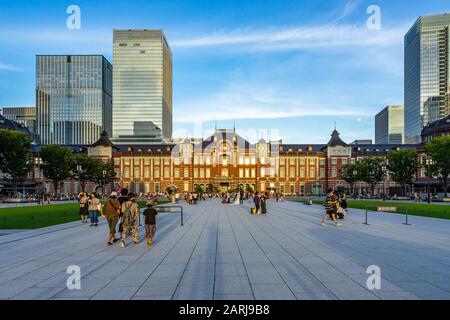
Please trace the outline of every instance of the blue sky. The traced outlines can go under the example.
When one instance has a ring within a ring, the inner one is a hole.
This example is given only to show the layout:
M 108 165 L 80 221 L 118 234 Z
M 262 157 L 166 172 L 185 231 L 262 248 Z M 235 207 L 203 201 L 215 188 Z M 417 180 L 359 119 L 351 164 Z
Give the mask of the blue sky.
M 374 115 L 386 105 L 403 103 L 403 36 L 419 15 L 450 12 L 450 3 L 446 0 L 411 1 L 319 0 L 292 1 L 254 0 L 218 1 L 214 0 L 114 1 L 73 1 L 1 0 L 0 6 L 0 106 L 35 105 L 35 54 L 103 54 L 112 62 L 112 30 L 124 28 L 164 29 L 174 56 L 174 135 L 179 136 L 205 136 L 213 130 L 216 119 L 219 127 L 232 127 L 235 119 L 237 130 L 252 141 L 263 135 L 267 139 L 282 138 L 284 143 L 326 143 L 336 122 L 342 138 L 349 142 L 355 139 L 374 138 Z M 74 4 L 81 8 L 81 30 L 66 29 L 66 8 Z M 369 15 L 366 11 L 369 5 L 379 5 L 381 12 L 381 27 L 378 31 L 367 28 L 366 23 Z

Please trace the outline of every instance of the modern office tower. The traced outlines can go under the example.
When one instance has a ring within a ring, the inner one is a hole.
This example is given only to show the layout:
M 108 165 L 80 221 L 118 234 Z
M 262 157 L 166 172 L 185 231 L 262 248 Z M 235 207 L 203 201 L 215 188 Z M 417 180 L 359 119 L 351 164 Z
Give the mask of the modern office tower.
M 386 107 L 380 112 L 375 116 L 375 144 L 404 144 L 404 105 L 392 105 Z
M 170 139 L 172 134 L 172 54 L 163 32 L 159 30 L 114 30 L 113 41 L 113 61 L 114 65 L 113 84 L 113 93 L 114 97 L 113 108 L 113 141 L 117 144 L 129 143 L 138 144 L 143 144 Z
M 405 143 L 420 143 L 420 135 L 422 128 L 428 123 L 446 117 L 450 112 L 450 71 L 449 67 L 450 51 L 450 13 L 430 16 L 423 16 L 419 18 L 405 36 L 404 43 L 405 48 L 404 59 L 404 80 L 405 126 Z
M 370 139 L 358 139 L 360 140 L 355 140 L 350 143 L 352 145 L 372 145 L 373 143 L 374 142 Z
M 19 123 L 28 128 L 30 132 L 34 133 L 36 124 L 36 108 L 31 106 L 15 107 L 7 106 L 2 108 L 2 114 L 6 119 L 15 121 Z
M 89 145 L 95 142 L 103 131 L 111 132 L 112 128 L 112 66 L 103 55 L 37 55 L 36 60 L 36 98 L 37 120 L 37 132 L 40 136 L 42 144 L 77 145 Z

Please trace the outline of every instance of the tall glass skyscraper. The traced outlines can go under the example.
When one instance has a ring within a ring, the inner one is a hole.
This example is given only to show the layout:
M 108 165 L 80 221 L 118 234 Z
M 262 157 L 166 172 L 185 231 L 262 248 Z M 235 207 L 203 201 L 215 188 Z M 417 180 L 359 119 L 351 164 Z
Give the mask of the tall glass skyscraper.
M 113 93 L 114 97 L 113 108 L 113 141 L 118 144 L 123 143 L 145 144 L 171 138 L 172 132 L 172 54 L 163 32 L 159 30 L 114 30 L 113 41 L 113 61 L 114 65 L 113 84 Z
M 375 116 L 375 144 L 404 144 L 404 105 L 392 105 L 386 107 Z
M 36 89 L 37 133 L 41 136 L 41 144 L 78 145 L 89 145 L 97 141 L 102 131 L 112 132 L 112 66 L 103 55 L 37 55 L 36 60 Z
M 449 68 L 450 52 L 450 37 L 449 33 L 450 23 L 450 13 L 430 16 L 423 16 L 419 18 L 405 36 L 404 45 L 404 78 L 405 128 L 405 143 L 419 143 L 421 130 L 427 123 L 447 116 L 450 112 L 450 72 Z

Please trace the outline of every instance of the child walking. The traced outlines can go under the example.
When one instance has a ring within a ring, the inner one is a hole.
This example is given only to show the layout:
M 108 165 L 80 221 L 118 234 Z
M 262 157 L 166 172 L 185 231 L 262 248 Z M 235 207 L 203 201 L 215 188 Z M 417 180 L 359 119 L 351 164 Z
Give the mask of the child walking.
M 153 244 L 153 240 L 156 230 L 156 215 L 158 214 L 155 208 L 153 208 L 152 204 L 148 203 L 146 208 L 143 213 L 143 214 L 145 218 L 145 226 L 147 245 L 150 246 Z

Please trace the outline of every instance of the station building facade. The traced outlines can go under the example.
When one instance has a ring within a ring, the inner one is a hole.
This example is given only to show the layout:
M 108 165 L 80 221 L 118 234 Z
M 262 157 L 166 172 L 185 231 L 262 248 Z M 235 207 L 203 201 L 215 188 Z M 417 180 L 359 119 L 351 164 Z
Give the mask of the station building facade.
M 263 139 L 253 144 L 243 138 L 233 130 L 218 129 L 209 138 L 199 141 L 187 139 L 178 143 L 143 145 L 113 145 L 105 132 L 97 143 L 87 149 L 90 156 L 113 162 L 117 179 L 116 186 L 125 187 L 132 191 L 140 193 L 162 193 L 168 190 L 177 190 L 181 192 L 191 192 L 199 185 L 205 190 L 209 184 L 223 192 L 241 187 L 245 190 L 249 189 L 259 192 L 280 193 L 288 195 L 321 195 L 329 188 L 340 186 L 347 187 L 346 182 L 341 178 L 342 167 L 366 156 L 386 156 L 389 152 L 404 148 L 416 149 L 418 145 L 349 145 L 341 139 L 338 131 L 334 129 L 328 144 L 284 144 L 280 141 L 267 141 Z M 376 193 L 388 192 L 388 188 L 396 186 L 388 177 L 375 189 Z M 355 192 L 366 190 L 365 183 L 357 183 Z

